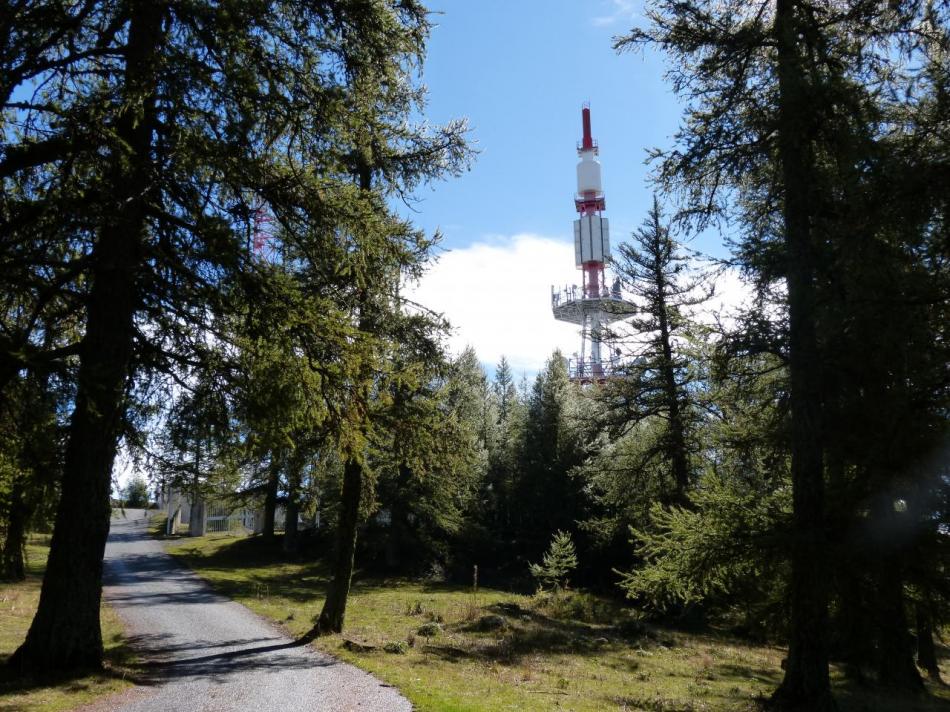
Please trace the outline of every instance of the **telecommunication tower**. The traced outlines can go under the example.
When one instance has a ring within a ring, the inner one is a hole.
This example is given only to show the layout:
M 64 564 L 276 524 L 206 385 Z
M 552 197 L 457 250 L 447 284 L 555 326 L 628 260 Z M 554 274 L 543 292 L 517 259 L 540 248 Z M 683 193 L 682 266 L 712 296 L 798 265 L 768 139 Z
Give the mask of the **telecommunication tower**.
M 598 146 L 592 137 L 589 106 L 582 108 L 583 138 L 577 149 L 580 160 L 576 168 L 577 190 L 574 203 L 579 217 L 574 223 L 575 264 L 582 271 L 581 288 L 573 285 L 559 289 L 552 286 L 551 300 L 554 318 L 581 326 L 581 349 L 569 362 L 570 378 L 580 383 L 604 382 L 619 366 L 619 356 L 615 354 L 602 355 L 602 340 L 605 326 L 635 312 L 635 305 L 622 297 L 620 279 L 615 279 L 608 288 L 604 266 L 610 259 L 609 222 L 603 215 L 606 205 L 602 185 Z

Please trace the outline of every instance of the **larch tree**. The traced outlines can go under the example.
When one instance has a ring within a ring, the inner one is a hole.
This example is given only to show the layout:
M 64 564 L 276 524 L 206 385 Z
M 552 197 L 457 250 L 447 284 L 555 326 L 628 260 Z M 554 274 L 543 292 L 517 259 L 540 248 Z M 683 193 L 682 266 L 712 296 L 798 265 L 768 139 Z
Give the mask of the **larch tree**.
M 380 38 L 390 43 L 391 54 L 399 60 L 353 67 L 349 73 L 354 89 L 346 108 L 355 126 L 349 135 L 350 151 L 341 164 L 357 194 L 377 209 L 369 218 L 349 227 L 348 236 L 355 244 L 377 247 L 363 256 L 360 266 L 366 272 L 354 282 L 348 304 L 354 347 L 347 355 L 345 406 L 341 405 L 338 445 L 344 465 L 337 528 L 327 596 L 316 624 L 306 637 L 342 631 L 355 562 L 357 541 L 365 495 L 375 485 L 367 454 L 374 428 L 375 399 L 386 392 L 385 383 L 400 374 L 392 357 L 396 343 L 425 341 L 440 328 L 429 319 L 413 318 L 411 305 L 401 293 L 406 281 L 420 278 L 434 241 L 388 209 L 385 202 L 391 198 L 410 199 L 417 186 L 462 171 L 472 157 L 464 139 L 464 123 L 455 122 L 434 135 L 405 119 L 424 107 L 425 88 L 417 83 L 415 73 L 421 68 L 430 22 L 422 5 L 400 3 L 403 24 L 390 21 L 379 25 Z
M 736 260 L 761 284 L 782 283 L 785 294 L 783 310 L 790 411 L 789 427 L 793 505 L 789 599 L 791 620 L 789 653 L 784 680 L 772 701 L 781 708 L 818 710 L 834 708 L 828 672 L 828 608 L 825 482 L 826 421 L 823 406 L 824 367 L 819 330 L 826 296 L 822 291 L 829 253 L 845 227 L 848 173 L 860 169 L 867 157 L 840 148 L 859 144 L 879 126 L 849 109 L 870 99 L 870 87 L 888 82 L 893 65 L 908 56 L 900 46 L 901 30 L 915 24 L 925 10 L 867 3 L 840 4 L 778 0 L 758 3 L 656 2 L 648 14 L 653 24 L 618 40 L 619 49 L 649 43 L 667 50 L 675 59 L 670 74 L 675 90 L 687 100 L 687 110 L 673 150 L 658 155 L 660 183 L 684 200 L 688 222 L 702 228 L 714 217 L 735 216 L 742 228 L 742 239 L 735 243 Z
M 465 153 L 461 124 L 427 130 L 405 121 L 424 91 L 405 92 L 406 68 L 421 53 L 428 25 L 425 9 L 415 2 L 354 3 L 324 2 L 232 5 L 135 1 L 127 3 L 9 3 L 3 19 L 17 29 L 3 55 L 3 150 L 0 173 L 7 186 L 29 184 L 29 195 L 4 191 L 4 199 L 18 219 L 5 222 L 4 251 L 14 244 L 28 250 L 48 223 L 60 224 L 58 243 L 72 247 L 64 264 L 40 276 L 51 294 L 72 294 L 78 284 L 81 338 L 66 347 L 78 358 L 74 404 L 64 457 L 62 491 L 40 603 L 25 642 L 9 660 L 16 669 L 35 672 L 99 666 L 103 655 L 99 616 L 103 551 L 108 530 L 111 471 L 135 384 L 159 374 L 199 367 L 208 338 L 227 304 L 225 286 L 267 283 L 249 248 L 261 214 L 280 226 L 279 240 L 294 249 L 298 264 L 321 284 L 334 284 L 337 304 L 369 285 L 379 262 L 406 253 L 425 256 L 415 235 L 405 230 L 360 232 L 352 226 L 372 224 L 387 211 L 380 200 L 354 190 L 349 167 L 356 132 L 373 121 L 405 131 L 388 142 L 380 169 L 396 179 L 426 177 L 456 170 Z M 370 103 L 363 112 L 352 112 L 356 76 L 391 78 L 399 101 Z M 22 331 L 3 343 L 6 373 L 15 373 L 36 342 L 36 331 Z M 336 308 L 324 315 L 327 327 L 310 338 L 350 342 Z M 65 219 L 59 207 L 82 204 L 78 219 Z
M 389 514 L 385 535 L 386 566 L 397 566 L 420 573 L 448 569 L 456 562 L 454 548 L 475 490 L 484 474 L 487 452 L 482 424 L 486 379 L 473 350 L 467 349 L 453 360 L 433 360 L 434 352 L 425 358 L 415 349 L 415 356 L 404 348 L 399 359 L 402 376 L 391 384 L 391 404 L 376 430 L 374 460 L 378 475 L 377 499 Z
M 103 552 L 109 527 L 111 475 L 122 420 L 123 400 L 132 357 L 137 300 L 136 278 L 143 266 L 148 204 L 153 194 L 151 170 L 160 46 L 164 33 L 165 8 L 155 3 L 133 4 L 127 19 L 127 37 L 115 75 L 118 108 L 110 125 L 114 145 L 99 186 L 113 203 L 103 206 L 103 220 L 89 258 L 91 286 L 87 299 L 85 332 L 80 343 L 76 397 L 66 449 L 62 490 L 39 607 L 24 643 L 11 657 L 10 664 L 22 669 L 43 670 L 96 666 L 101 662 L 102 646 L 99 618 Z
M 0 529 L 3 533 L 3 545 L 0 554 L 0 578 L 12 581 L 24 580 L 25 575 L 24 549 L 29 529 L 38 521 L 48 525 L 50 509 L 55 506 L 62 469 L 62 444 L 66 429 L 65 407 L 72 393 L 69 385 L 49 372 L 41 361 L 8 384 L 5 396 L 0 402 L 0 511 Z

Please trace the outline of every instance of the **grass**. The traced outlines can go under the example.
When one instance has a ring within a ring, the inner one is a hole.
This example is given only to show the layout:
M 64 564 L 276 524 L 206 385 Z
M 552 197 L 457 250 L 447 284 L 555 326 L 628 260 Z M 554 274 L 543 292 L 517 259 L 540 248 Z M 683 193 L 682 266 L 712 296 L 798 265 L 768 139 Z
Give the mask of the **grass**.
M 420 711 L 573 710 L 642 710 L 681 711 L 754 709 L 779 683 L 784 650 L 711 633 L 698 635 L 644 626 L 632 619 L 630 611 L 609 600 L 574 592 L 555 597 L 529 597 L 498 590 L 480 589 L 476 599 L 467 588 L 398 579 L 378 579 L 355 576 L 343 636 L 320 637 L 313 645 L 373 673 L 402 691 Z M 212 535 L 170 543 L 169 551 L 211 583 L 215 589 L 281 625 L 296 637 L 309 630 L 322 605 L 326 579 L 323 564 L 290 559 L 258 538 Z M 931 686 L 931 696 L 921 700 L 883 697 L 878 691 L 850 687 L 833 671 L 841 711 L 950 710 L 950 696 L 945 689 Z M 489 629 L 484 616 L 497 616 L 498 629 Z
M 123 645 L 123 628 L 118 616 L 104 604 L 101 615 L 102 631 L 106 654 L 106 664 L 103 672 L 79 676 L 24 680 L 0 675 L 0 712 L 54 712 L 71 709 L 90 702 L 100 697 L 131 687 L 133 682 L 127 680 L 131 658 L 130 651 Z M 0 583 L 0 666 L 24 639 L 37 606 L 49 546 L 48 537 L 34 535 L 27 545 L 27 580 L 17 583 Z

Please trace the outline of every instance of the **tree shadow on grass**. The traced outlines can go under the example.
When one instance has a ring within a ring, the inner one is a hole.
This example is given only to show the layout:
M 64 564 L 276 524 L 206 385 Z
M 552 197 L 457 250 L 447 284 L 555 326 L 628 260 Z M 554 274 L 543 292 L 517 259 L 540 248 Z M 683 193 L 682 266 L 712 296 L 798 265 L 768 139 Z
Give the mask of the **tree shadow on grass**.
M 933 695 L 936 690 L 936 685 L 928 685 L 928 693 L 919 695 L 904 694 L 872 684 L 864 684 L 853 681 L 845 681 L 834 685 L 834 693 L 841 712 L 950 712 L 950 700 Z
M 448 625 L 445 630 L 466 635 L 465 644 L 427 643 L 423 651 L 447 661 L 478 660 L 511 665 L 518 664 L 526 657 L 556 654 L 592 656 L 634 647 L 645 648 L 660 645 L 659 641 L 645 633 L 634 638 L 621 634 L 618 630 L 605 626 L 596 626 L 582 622 L 558 619 L 511 603 L 497 603 L 483 609 L 492 612 L 492 616 Z
M 710 671 L 717 679 L 736 682 L 745 682 L 753 680 L 776 689 L 782 680 L 782 670 L 767 670 L 749 665 L 728 663 L 718 663 L 711 667 Z
M 171 555 L 187 566 L 199 570 L 216 592 L 231 598 L 241 597 L 262 598 L 276 597 L 300 604 L 309 603 L 324 596 L 329 582 L 329 568 L 326 561 L 319 559 L 308 560 L 297 554 L 288 554 L 282 551 L 280 537 L 269 541 L 259 536 L 238 538 L 218 547 L 210 554 L 196 546 L 191 548 L 185 542 Z M 366 575 L 358 569 L 354 574 L 351 591 L 355 595 L 366 595 L 390 590 L 395 581 Z M 287 567 L 293 567 L 291 576 L 288 572 Z
M 108 648 L 105 653 L 103 666 L 99 668 L 92 667 L 65 672 L 55 672 L 46 674 L 24 673 L 17 669 L 7 666 L 8 655 L 0 657 L 0 698 L 9 695 L 25 694 L 42 688 L 59 687 L 69 691 L 80 691 L 86 689 L 95 681 L 129 681 L 140 685 L 136 675 L 136 654 L 126 639 L 121 644 Z

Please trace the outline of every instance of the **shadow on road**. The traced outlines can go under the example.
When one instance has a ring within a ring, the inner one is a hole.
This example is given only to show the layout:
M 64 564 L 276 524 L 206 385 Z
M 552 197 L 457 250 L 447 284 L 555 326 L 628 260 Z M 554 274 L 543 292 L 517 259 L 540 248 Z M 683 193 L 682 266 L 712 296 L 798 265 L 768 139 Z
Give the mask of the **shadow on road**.
M 128 666 L 136 682 L 145 685 L 163 684 L 172 681 L 207 680 L 224 683 L 224 678 L 246 672 L 262 673 L 332 666 L 338 664 L 335 660 L 315 658 L 302 641 L 289 641 L 278 634 L 210 640 L 202 639 L 200 629 L 183 641 L 182 633 L 144 633 L 127 636 L 124 643 L 140 657 Z M 142 551 L 141 545 L 149 540 L 148 529 L 134 521 L 113 520 L 104 572 L 107 600 L 121 612 L 143 607 L 152 612 L 161 607 L 170 606 L 176 609 L 161 615 L 181 616 L 181 607 L 203 604 L 231 604 L 230 599 L 216 593 L 205 583 L 162 551 Z M 201 620 L 203 613 L 192 614 Z
M 282 640 L 277 638 L 236 639 L 211 643 L 206 641 L 198 640 L 185 644 L 172 644 L 165 635 L 150 634 L 130 637 L 128 641 L 130 646 L 142 653 L 146 660 L 134 666 L 137 680 L 142 684 L 161 684 L 170 680 L 199 679 L 217 679 L 247 671 L 262 672 L 321 667 L 331 667 L 340 663 L 333 660 L 318 660 L 307 654 L 301 654 L 298 650 L 305 645 L 299 641 L 279 642 L 262 645 L 255 644 Z M 196 653 L 219 650 L 225 650 L 192 656 Z

